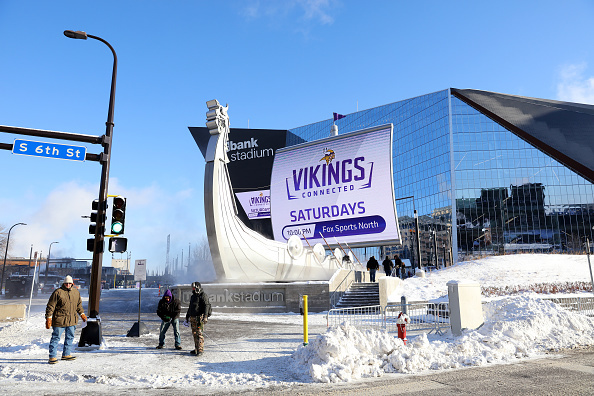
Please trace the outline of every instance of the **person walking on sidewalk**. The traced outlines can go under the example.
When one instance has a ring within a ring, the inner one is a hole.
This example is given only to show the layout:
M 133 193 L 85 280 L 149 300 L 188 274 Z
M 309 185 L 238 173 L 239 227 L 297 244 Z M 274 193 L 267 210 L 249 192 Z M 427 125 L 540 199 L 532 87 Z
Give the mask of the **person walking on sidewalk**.
M 162 349 L 164 346 L 165 336 L 168 329 L 172 324 L 174 334 L 175 346 L 175 350 L 181 350 L 181 340 L 179 328 L 179 318 L 181 311 L 181 303 L 179 299 L 173 297 L 172 292 L 168 289 L 158 304 L 157 310 L 157 314 L 162 320 L 160 327 L 159 342 L 157 349 Z
M 389 257 L 387 255 L 382 263 L 386 276 L 392 276 L 393 264 Z
M 211 306 L 207 295 L 203 290 L 199 282 L 192 282 L 192 294 L 186 316 L 186 321 L 190 323 L 194 340 L 195 349 L 189 353 L 199 356 L 203 354 L 204 350 L 204 338 L 203 336 L 204 326 L 207 322 L 207 320 L 211 313 Z
M 371 282 L 375 282 L 375 278 L 376 272 L 379 268 L 379 264 L 377 260 L 376 260 L 374 256 L 371 256 L 367 263 L 367 270 L 369 271 L 370 275 L 370 280 Z
M 54 328 L 52 334 L 49 346 L 49 363 L 54 364 L 58 362 L 57 355 L 58 344 L 63 332 L 65 333 L 63 352 L 61 358 L 63 360 L 74 360 L 75 358 L 71 353 L 75 330 L 78 319 L 77 313 L 85 323 L 87 319 L 82 306 L 82 300 L 79 292 L 77 288 L 73 286 L 73 280 L 71 276 L 66 276 L 60 288 L 54 290 L 48 301 L 46 308 L 46 329 Z

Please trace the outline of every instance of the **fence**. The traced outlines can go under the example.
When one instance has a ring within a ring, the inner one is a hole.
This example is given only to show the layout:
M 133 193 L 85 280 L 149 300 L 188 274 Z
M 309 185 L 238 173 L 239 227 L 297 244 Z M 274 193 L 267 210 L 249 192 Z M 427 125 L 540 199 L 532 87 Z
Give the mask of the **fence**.
M 390 333 L 397 332 L 397 317 L 400 312 L 406 312 L 410 319 L 410 323 L 406 326 L 408 332 L 425 332 L 429 334 L 433 332 L 441 335 L 450 328 L 449 317 L 449 304 L 446 302 L 440 303 L 418 302 L 404 304 L 393 304 L 382 307 L 378 305 L 352 308 L 332 309 L 328 312 L 327 319 L 328 326 L 334 326 L 345 322 L 360 329 L 384 330 Z
M 378 330 L 384 327 L 384 320 L 383 309 L 379 304 L 374 306 L 369 306 L 348 308 L 332 309 L 328 311 L 327 318 L 327 326 L 335 326 L 346 322 L 360 329 L 369 329 Z
M 576 312 L 590 317 L 594 316 L 594 297 L 546 297 L 542 299 L 550 300 L 555 303 L 560 305 L 564 308 L 570 311 Z
M 397 320 L 399 312 L 404 312 L 410 317 L 410 322 L 406 327 L 408 332 L 424 332 L 442 335 L 450 329 L 449 312 L 449 302 L 432 303 L 428 302 L 413 302 L 405 304 L 390 304 L 385 307 L 379 305 L 353 308 L 331 309 L 327 315 L 327 326 L 335 326 L 346 322 L 360 329 L 384 330 L 390 333 L 397 332 Z M 546 297 L 545 299 L 560 305 L 567 310 L 579 313 L 587 316 L 594 317 L 594 297 Z

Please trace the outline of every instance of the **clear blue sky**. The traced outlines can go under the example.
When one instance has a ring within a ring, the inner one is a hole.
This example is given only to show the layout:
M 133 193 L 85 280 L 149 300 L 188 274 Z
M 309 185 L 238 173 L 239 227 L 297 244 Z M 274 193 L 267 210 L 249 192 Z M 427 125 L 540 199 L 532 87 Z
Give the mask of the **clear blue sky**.
M 231 127 L 287 129 L 330 118 L 333 111 L 345 114 L 452 87 L 486 90 L 542 98 L 594 103 L 594 1 L 348 1 L 344 0 L 116 1 L 85 2 L 0 0 L 0 125 L 5 125 L 97 135 L 105 133 L 112 63 L 110 50 L 97 40 L 70 40 L 61 33 L 67 29 L 85 31 L 109 41 L 118 53 L 118 65 L 113 152 L 109 193 L 128 197 L 126 228 L 132 259 L 146 259 L 149 272 L 165 264 L 167 234 L 171 234 L 171 257 L 187 257 L 188 243 L 196 244 L 205 234 L 202 193 L 204 161 L 187 128 L 204 125 L 207 100 L 215 98 L 230 105 Z M 13 229 L 11 255 L 28 257 L 30 247 L 45 254 L 53 240 L 52 257 L 91 258 L 86 249 L 89 221 L 79 216 L 89 214 L 91 201 L 98 196 L 100 166 L 95 162 L 74 162 L 14 155 L 9 151 L 0 149 L 0 224 L 7 228 L 20 221 L 29 224 Z M 16 136 L 0 133 L 0 142 L 12 143 Z M 86 145 L 89 152 L 99 153 L 99 146 Z M 105 254 L 104 265 L 110 265 L 111 254 Z

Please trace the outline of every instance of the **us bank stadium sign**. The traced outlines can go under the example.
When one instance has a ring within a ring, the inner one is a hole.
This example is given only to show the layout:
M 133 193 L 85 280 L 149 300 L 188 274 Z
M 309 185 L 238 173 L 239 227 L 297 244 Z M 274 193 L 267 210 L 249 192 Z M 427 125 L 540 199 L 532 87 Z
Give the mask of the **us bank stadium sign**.
M 263 288 L 263 289 L 252 288 L 218 287 L 210 285 L 204 288 L 208 295 L 210 303 L 214 306 L 239 306 L 243 307 L 282 306 L 286 305 L 284 290 Z M 185 305 L 189 304 L 192 293 L 192 289 L 188 287 L 181 290 L 181 302 Z
M 293 235 L 303 236 L 311 243 L 319 242 L 333 244 L 345 242 L 355 246 L 372 243 L 400 243 L 394 197 L 392 170 L 392 124 L 307 143 L 278 150 L 273 167 L 271 185 L 271 212 L 275 240 L 286 241 Z

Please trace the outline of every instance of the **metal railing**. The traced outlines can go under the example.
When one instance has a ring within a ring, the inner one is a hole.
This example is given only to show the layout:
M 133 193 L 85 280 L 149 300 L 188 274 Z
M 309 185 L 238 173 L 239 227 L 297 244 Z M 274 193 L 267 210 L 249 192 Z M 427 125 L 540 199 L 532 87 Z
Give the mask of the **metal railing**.
M 442 336 L 450 327 L 449 316 L 449 304 L 446 302 L 441 303 L 419 302 L 404 304 L 391 304 L 384 307 L 379 305 L 351 308 L 337 308 L 329 310 L 327 316 L 327 326 L 334 326 L 347 323 L 361 329 L 385 330 L 390 333 L 397 332 L 396 322 L 400 312 L 405 312 L 409 316 L 410 322 L 407 326 L 407 331 L 412 332 L 425 332 L 429 334 L 433 332 Z
M 384 319 L 383 310 L 379 304 L 374 306 L 370 306 L 347 308 L 332 309 L 328 311 L 327 318 L 327 327 L 339 325 L 346 322 L 360 329 L 372 329 L 377 330 L 383 328 Z
M 406 327 L 408 332 L 425 332 L 429 334 L 433 333 L 441 335 L 450 329 L 450 315 L 448 302 L 412 302 L 404 304 L 389 304 L 384 307 L 379 305 L 350 308 L 335 308 L 328 311 L 327 318 L 327 326 L 333 326 L 348 323 L 360 329 L 371 329 L 379 331 L 383 330 L 392 333 L 397 332 L 397 319 L 400 312 L 404 312 L 409 316 L 410 322 Z M 594 318 L 594 297 L 579 297 L 547 297 L 543 298 L 561 306 L 567 310 L 589 316 Z
M 352 268 L 349 272 L 331 294 L 330 299 L 330 303 L 333 308 L 337 305 L 340 299 L 349 288 L 354 283 L 355 279 L 350 278 L 350 275 L 356 270 Z M 347 281 L 346 285 L 342 285 L 346 283 Z
M 543 299 L 548 300 L 560 305 L 564 308 L 570 311 L 576 312 L 587 316 L 594 317 L 594 297 L 581 297 L 578 296 L 574 297 L 544 297 Z
M 416 331 L 423 332 L 430 334 L 434 332 L 440 335 L 444 335 L 443 331 L 447 331 L 450 327 L 449 314 L 449 302 L 434 303 L 428 302 L 413 302 L 406 304 L 389 304 L 384 309 L 384 314 L 385 330 L 388 332 L 397 332 L 397 319 L 400 312 L 405 312 L 409 317 L 410 322 L 406 325 L 407 332 L 412 332 Z

